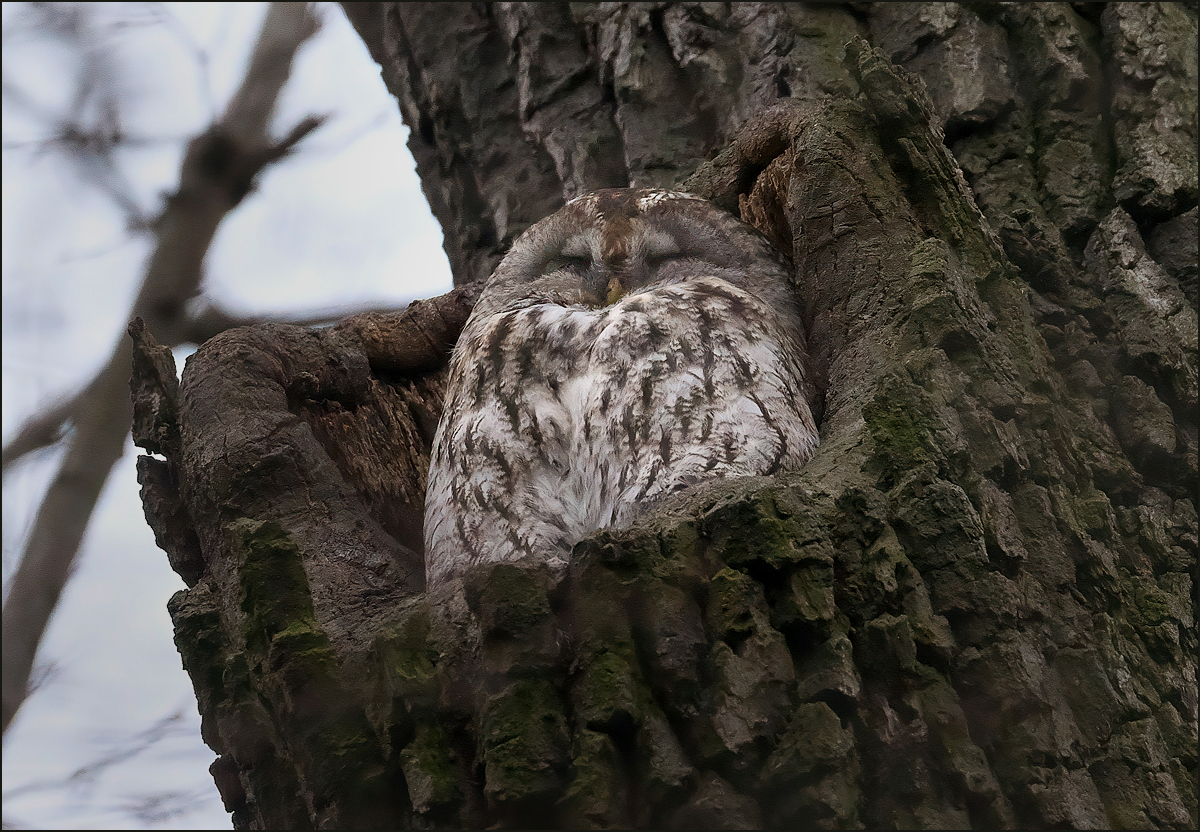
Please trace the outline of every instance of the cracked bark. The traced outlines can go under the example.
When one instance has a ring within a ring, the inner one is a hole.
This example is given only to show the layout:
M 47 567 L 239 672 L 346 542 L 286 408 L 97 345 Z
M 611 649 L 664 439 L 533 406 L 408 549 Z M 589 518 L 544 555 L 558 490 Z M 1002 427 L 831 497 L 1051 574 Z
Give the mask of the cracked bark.
M 410 143 L 461 289 L 394 318 L 354 319 L 329 332 L 264 326 L 224 333 L 196 352 L 177 392 L 166 369 L 139 371 L 139 442 L 166 457 L 141 463 L 149 520 L 189 587 L 171 601 L 177 643 L 195 685 L 217 780 L 238 828 L 345 827 L 977 827 L 1194 828 L 1197 822 L 1194 580 L 1196 576 L 1196 13 L 1194 4 L 579 5 L 346 4 L 412 129 Z M 585 539 L 563 584 L 511 564 L 475 576 L 464 599 L 430 597 L 420 586 L 419 509 L 445 354 L 470 304 L 470 283 L 487 274 L 517 233 L 580 190 L 624 185 L 677 184 L 741 213 L 791 253 L 825 398 L 819 451 L 801 473 L 713 484 L 663 505 L 634 529 Z M 146 369 L 165 357 L 139 335 Z

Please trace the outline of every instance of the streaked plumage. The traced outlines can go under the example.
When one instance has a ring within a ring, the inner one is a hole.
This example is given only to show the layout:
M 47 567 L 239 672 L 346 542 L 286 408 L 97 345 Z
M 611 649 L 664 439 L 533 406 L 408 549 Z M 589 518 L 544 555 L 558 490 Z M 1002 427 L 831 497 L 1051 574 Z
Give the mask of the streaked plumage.
M 426 574 L 432 585 L 482 562 L 514 560 L 532 554 L 561 569 L 577 541 L 598 528 L 626 526 L 658 498 L 710 478 L 773 473 L 798 467 L 811 455 L 818 437 L 807 402 L 805 345 L 786 271 L 769 244 L 749 227 L 699 197 L 662 191 L 614 189 L 577 198 L 524 233 L 488 281 L 454 351 L 444 411 L 434 443 L 425 512 Z

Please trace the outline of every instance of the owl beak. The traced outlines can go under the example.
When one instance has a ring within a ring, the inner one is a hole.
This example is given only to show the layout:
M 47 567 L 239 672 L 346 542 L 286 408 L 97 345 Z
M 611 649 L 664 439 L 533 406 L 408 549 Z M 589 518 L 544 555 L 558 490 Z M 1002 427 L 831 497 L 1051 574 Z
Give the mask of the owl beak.
M 628 289 L 621 281 L 619 277 L 614 276 L 609 281 L 607 285 L 606 304 L 610 306 L 615 304 L 628 294 Z
M 585 285 L 585 293 L 587 297 L 587 305 L 597 309 L 611 306 L 629 294 L 630 290 L 627 278 L 610 270 L 603 270 L 592 275 Z

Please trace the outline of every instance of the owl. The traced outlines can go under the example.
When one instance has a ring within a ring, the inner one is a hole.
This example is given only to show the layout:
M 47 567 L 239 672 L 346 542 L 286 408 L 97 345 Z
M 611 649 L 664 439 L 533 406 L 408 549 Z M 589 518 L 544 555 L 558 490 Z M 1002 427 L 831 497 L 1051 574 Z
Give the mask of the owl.
M 659 499 L 704 480 L 794 470 L 811 456 L 819 438 L 809 406 L 805 337 L 784 264 L 764 236 L 698 196 L 658 190 L 615 189 L 583 195 L 528 229 L 515 243 L 485 285 L 452 355 L 444 411 L 433 442 L 424 518 L 426 578 L 431 587 L 481 564 L 532 557 L 560 576 L 578 540 L 601 528 L 625 528 Z

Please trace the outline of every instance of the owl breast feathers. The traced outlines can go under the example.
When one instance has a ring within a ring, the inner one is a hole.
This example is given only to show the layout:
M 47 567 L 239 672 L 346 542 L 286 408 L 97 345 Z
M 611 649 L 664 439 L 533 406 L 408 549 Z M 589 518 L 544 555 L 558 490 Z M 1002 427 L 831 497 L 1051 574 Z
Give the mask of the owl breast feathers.
M 766 240 L 742 222 L 696 196 L 652 190 L 608 190 L 580 197 L 524 232 L 489 279 L 454 350 L 444 411 L 434 441 L 425 508 L 426 576 L 431 586 L 483 563 L 533 557 L 560 573 L 577 541 L 599 528 L 628 526 L 648 505 L 669 494 L 711 478 L 769 474 L 798 467 L 812 455 L 818 435 L 809 407 L 804 338 L 785 268 Z

